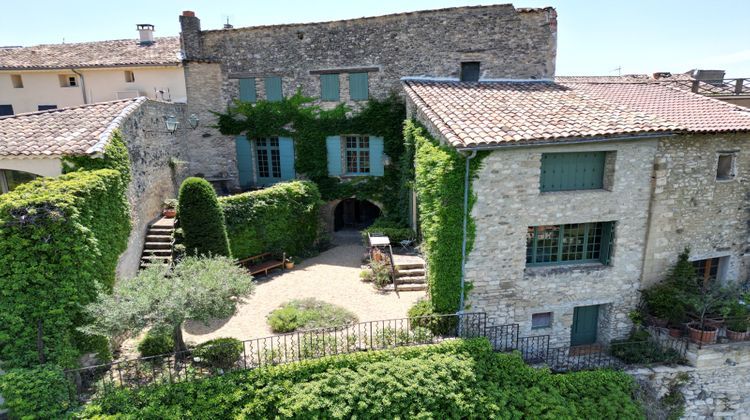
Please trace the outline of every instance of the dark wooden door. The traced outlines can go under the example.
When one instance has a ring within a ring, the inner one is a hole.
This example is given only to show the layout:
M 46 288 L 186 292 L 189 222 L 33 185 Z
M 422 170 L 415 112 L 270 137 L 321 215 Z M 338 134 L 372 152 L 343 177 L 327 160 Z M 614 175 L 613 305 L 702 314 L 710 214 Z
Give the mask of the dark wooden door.
M 598 305 L 592 306 L 584 306 L 574 308 L 574 315 L 573 324 L 571 328 L 571 346 L 585 345 L 595 343 L 597 338 L 598 316 Z

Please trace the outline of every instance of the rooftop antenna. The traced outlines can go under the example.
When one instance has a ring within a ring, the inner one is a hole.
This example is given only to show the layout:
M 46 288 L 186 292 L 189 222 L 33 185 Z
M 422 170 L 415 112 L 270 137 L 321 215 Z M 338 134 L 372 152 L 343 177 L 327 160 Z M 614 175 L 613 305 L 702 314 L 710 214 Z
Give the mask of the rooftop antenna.
M 229 23 L 229 15 L 225 16 L 226 20 L 226 22 L 223 26 L 223 29 L 232 29 L 233 27 L 234 26 Z
M 611 70 L 612 71 L 616 71 L 618 72 L 618 76 L 621 76 L 621 72 L 622 68 L 623 67 L 619 66 L 618 67 Z

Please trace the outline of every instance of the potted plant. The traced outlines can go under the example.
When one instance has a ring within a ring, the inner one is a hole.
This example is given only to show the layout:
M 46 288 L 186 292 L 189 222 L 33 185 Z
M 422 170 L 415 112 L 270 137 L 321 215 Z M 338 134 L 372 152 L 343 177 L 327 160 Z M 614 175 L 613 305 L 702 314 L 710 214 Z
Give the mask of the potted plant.
M 709 314 L 721 306 L 730 299 L 737 297 L 736 287 L 728 286 L 724 286 L 715 282 L 705 283 L 701 280 L 696 283 L 696 293 L 684 296 L 689 304 L 690 308 L 695 315 L 695 321 L 688 324 L 688 330 L 691 340 L 697 343 L 704 344 L 710 344 L 716 342 L 719 327 L 711 321 Z
M 663 328 L 667 327 L 670 322 L 679 324 L 684 316 L 685 312 L 685 306 L 679 295 L 679 291 L 671 284 L 665 282 L 656 285 L 648 289 L 642 291 L 642 295 L 646 304 L 649 316 L 650 323 L 657 327 Z
M 285 261 L 285 269 L 293 269 L 295 264 L 295 261 L 293 257 L 287 257 Z
M 171 198 L 173 199 L 168 199 L 163 202 L 162 207 L 162 216 L 168 218 L 172 218 L 176 217 L 176 210 L 178 202 L 177 199 Z
M 750 336 L 748 330 L 750 327 L 750 311 L 746 305 L 738 300 L 734 300 L 729 307 L 727 315 L 726 328 L 727 338 L 731 341 L 742 341 L 747 340 Z

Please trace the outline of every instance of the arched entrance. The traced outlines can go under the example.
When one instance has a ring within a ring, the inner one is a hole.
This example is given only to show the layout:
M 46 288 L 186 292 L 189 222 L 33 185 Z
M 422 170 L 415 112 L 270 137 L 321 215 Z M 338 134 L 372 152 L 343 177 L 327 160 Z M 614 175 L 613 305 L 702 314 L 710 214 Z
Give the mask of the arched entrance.
M 353 198 L 347 198 L 338 203 L 334 210 L 334 231 L 346 229 L 352 229 L 361 230 L 371 225 L 377 217 L 381 216 L 381 211 L 379 207 L 371 202 L 366 200 L 360 200 Z

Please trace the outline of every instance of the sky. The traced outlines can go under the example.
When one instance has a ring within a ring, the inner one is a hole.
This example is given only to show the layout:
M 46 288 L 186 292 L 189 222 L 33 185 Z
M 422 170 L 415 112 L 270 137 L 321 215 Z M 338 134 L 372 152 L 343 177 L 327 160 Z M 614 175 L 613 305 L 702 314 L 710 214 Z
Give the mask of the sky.
M 657 72 L 661 71 L 684 72 L 694 68 L 727 70 L 727 77 L 750 77 L 750 0 L 515 0 L 515 7 L 555 7 L 558 14 L 558 36 L 557 75 L 609 75 Z M 334 20 L 426 9 L 507 2 L 503 1 L 433 0 L 234 0 L 146 0 L 108 1 L 78 0 L 71 2 L 44 0 L 28 0 L 19 2 L 0 1 L 5 4 L 0 15 L 0 46 L 120 39 L 137 37 L 135 24 L 150 23 L 156 26 L 156 36 L 178 35 L 179 29 L 178 17 L 183 10 L 193 10 L 200 19 L 203 29 L 218 29 L 228 20 L 235 27 Z

